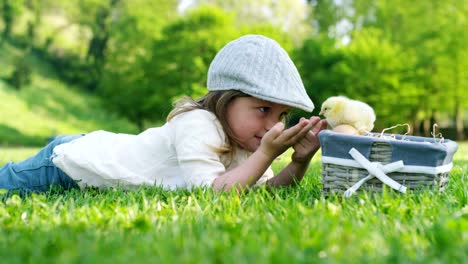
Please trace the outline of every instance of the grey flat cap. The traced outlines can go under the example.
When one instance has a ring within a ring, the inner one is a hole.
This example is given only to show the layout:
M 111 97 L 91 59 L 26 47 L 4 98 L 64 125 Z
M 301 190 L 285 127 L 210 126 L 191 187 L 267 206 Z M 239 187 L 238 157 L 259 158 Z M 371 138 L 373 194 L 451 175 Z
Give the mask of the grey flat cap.
M 314 104 L 308 96 L 296 67 L 284 49 L 275 41 L 269 38 L 259 35 L 246 35 L 230 42 L 219 51 L 211 63 L 208 72 L 207 87 L 209 91 L 234 90 L 239 90 L 254 97 L 268 101 L 302 109 L 308 112 L 312 112 L 314 108 Z

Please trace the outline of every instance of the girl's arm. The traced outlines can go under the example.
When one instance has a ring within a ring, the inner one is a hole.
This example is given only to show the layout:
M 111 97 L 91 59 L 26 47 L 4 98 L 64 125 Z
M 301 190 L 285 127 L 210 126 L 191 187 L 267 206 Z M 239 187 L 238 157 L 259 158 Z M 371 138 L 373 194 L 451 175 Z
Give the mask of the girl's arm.
M 297 161 L 293 160 L 274 177 L 268 180 L 267 183 L 268 186 L 284 186 L 294 184 L 300 182 L 305 174 L 310 163 L 310 159 L 307 161 Z
M 254 185 L 267 169 L 273 161 L 275 159 L 266 155 L 261 151 L 257 150 L 246 160 L 241 164 L 233 169 L 226 172 L 220 176 L 216 178 L 213 182 L 213 189 L 220 190 L 227 191 L 235 187 L 238 191 Z
M 280 186 L 289 185 L 297 183 L 301 181 L 310 163 L 310 161 L 320 147 L 320 143 L 317 136 L 319 132 L 327 127 L 327 122 L 316 117 L 312 117 L 310 121 L 315 127 L 311 130 L 301 139 L 295 144 L 293 146 L 295 152 L 293 153 L 292 160 L 287 167 L 285 167 L 282 171 L 272 178 L 267 182 L 268 186 Z

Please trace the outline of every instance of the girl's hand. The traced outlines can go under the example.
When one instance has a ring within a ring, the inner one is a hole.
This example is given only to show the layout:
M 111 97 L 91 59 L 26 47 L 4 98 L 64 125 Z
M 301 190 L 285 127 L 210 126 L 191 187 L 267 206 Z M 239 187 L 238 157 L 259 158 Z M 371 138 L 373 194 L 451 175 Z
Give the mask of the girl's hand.
M 308 130 L 293 146 L 294 152 L 292 156 L 292 161 L 300 163 L 309 162 L 313 156 L 320 147 L 320 143 L 317 136 L 320 131 L 327 128 L 327 122 L 324 120 L 320 120 L 320 118 L 315 116 L 310 118 L 310 120 L 304 119 L 306 118 L 301 118 L 300 122 L 307 120 L 311 126 L 314 126 L 313 129 Z
M 281 122 L 279 122 L 270 129 L 263 137 L 261 142 L 260 149 L 267 157 L 274 159 L 285 151 L 290 147 L 297 144 L 298 142 L 303 140 L 303 139 L 312 128 L 315 123 L 313 123 L 306 119 L 301 119 L 299 123 L 292 127 L 284 130 L 284 124 Z

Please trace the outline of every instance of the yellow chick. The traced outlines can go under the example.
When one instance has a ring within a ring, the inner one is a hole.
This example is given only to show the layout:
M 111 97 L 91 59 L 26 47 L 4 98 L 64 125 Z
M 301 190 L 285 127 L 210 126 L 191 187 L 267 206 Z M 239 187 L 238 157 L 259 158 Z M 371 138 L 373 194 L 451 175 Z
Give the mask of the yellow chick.
M 368 104 L 342 96 L 335 96 L 329 98 L 322 104 L 321 109 L 320 115 L 323 115 L 326 119 L 329 125 L 333 128 L 344 124 L 349 125 L 355 128 L 358 132 L 358 134 L 362 135 L 372 131 L 376 117 L 374 111 Z

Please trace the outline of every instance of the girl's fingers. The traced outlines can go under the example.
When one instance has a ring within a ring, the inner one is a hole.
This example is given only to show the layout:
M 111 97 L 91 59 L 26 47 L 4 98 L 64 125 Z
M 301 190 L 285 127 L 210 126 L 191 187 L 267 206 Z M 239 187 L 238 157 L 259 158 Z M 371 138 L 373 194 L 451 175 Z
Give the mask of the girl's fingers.
M 319 132 L 327 127 L 327 122 L 324 120 L 322 120 L 318 117 L 314 116 L 309 119 L 301 118 L 299 122 L 294 126 L 284 130 L 284 125 L 285 124 L 281 123 L 281 127 L 277 127 L 279 123 L 274 126 L 271 130 L 275 130 L 270 132 L 271 140 L 284 142 L 282 143 L 290 145 L 294 144 L 305 137 L 311 137 L 316 136 Z M 309 135 L 307 134 L 312 133 Z
M 294 140 L 299 140 L 305 137 L 310 132 L 313 127 L 318 121 L 309 121 L 307 125 L 298 133 L 294 136 Z
M 309 120 L 311 120 L 309 121 L 315 124 L 317 124 L 321 119 L 320 118 L 316 116 L 312 116 Z
M 307 120 L 303 119 L 301 119 L 298 124 L 283 131 L 283 132 L 279 137 L 278 135 L 277 140 L 286 141 L 288 141 L 302 131 L 307 129 L 308 126 L 309 128 L 309 123 Z
M 326 129 L 328 125 L 327 121 L 325 120 L 320 120 L 317 124 L 313 129 L 312 132 L 316 135 L 322 130 Z
M 277 122 L 265 135 L 265 137 L 266 137 L 272 141 L 277 139 L 283 133 L 285 125 L 281 122 Z
M 320 118 L 313 116 L 308 120 L 304 118 L 301 118 L 301 122 L 302 120 L 306 120 L 307 124 L 301 131 L 300 130 L 296 136 L 299 138 L 306 136 L 306 134 L 318 124 L 320 120 Z
M 314 138 L 315 134 L 311 131 L 307 131 L 305 136 L 299 139 L 296 144 L 298 144 L 304 147 L 305 148 L 310 145 L 313 144 L 314 140 Z
M 313 127 L 315 125 L 321 120 L 317 117 L 313 117 L 309 120 L 302 118 L 300 119 L 299 123 L 292 127 L 284 131 L 277 139 L 277 140 L 281 140 L 281 141 L 293 144 L 297 142 L 299 140 L 307 135 L 307 134 Z

